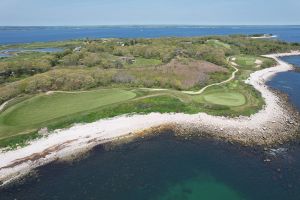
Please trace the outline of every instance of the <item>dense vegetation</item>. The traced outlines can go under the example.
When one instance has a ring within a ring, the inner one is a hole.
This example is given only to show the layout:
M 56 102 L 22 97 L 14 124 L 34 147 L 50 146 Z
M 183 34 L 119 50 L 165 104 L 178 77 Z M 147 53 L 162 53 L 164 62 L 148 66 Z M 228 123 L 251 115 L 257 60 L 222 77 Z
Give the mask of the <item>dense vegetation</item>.
M 221 66 L 225 69 L 228 68 L 226 57 L 239 54 L 260 55 L 275 52 L 281 52 L 288 51 L 292 49 L 299 49 L 299 44 L 291 44 L 279 41 L 271 40 L 255 40 L 239 36 L 234 36 L 230 37 L 173 38 L 151 39 L 112 39 L 90 40 L 81 40 L 68 42 L 24 45 L 20 47 L 24 48 L 55 47 L 65 48 L 65 51 L 53 54 L 33 52 L 29 53 L 21 53 L 16 56 L 0 59 L 0 83 L 2 83 L 0 91 L 0 103 L 23 93 L 36 93 L 41 91 L 56 90 L 76 90 L 120 85 L 134 87 L 149 87 L 172 88 L 182 90 L 200 87 L 211 82 L 215 82 L 224 78 L 224 70 L 218 69 L 202 73 L 199 69 L 189 70 L 168 70 L 167 64 L 174 60 L 178 63 L 174 68 L 181 64 L 181 68 L 190 66 L 189 64 L 198 60 L 205 61 Z M 196 73 L 202 74 L 190 81 L 190 77 Z M 5 48 L 15 48 L 15 46 L 5 46 Z M 266 66 L 273 63 L 265 63 Z M 228 71 L 227 76 L 231 73 Z M 203 66 L 205 69 L 205 62 Z
M 205 112 L 217 115 L 226 115 L 235 116 L 252 114 L 262 107 L 263 103 L 259 93 L 243 82 L 252 72 L 276 64 L 273 60 L 261 57 L 259 55 L 277 52 L 283 52 L 300 49 L 300 45 L 295 43 L 287 43 L 275 40 L 256 40 L 238 35 L 222 37 L 170 38 L 148 39 L 113 39 L 81 40 L 47 43 L 36 43 L 23 45 L 1 46 L 0 50 L 16 48 L 29 49 L 36 49 L 50 47 L 65 49 L 61 52 L 49 53 L 24 51 L 19 53 L 15 52 L 11 57 L 0 58 L 0 103 L 13 99 L 0 114 L 0 147 L 19 144 L 25 141 L 40 136 L 36 132 L 43 127 L 54 128 L 61 128 L 76 122 L 88 122 L 107 117 L 111 117 L 127 113 L 174 112 L 181 112 L 190 113 Z M 222 85 L 210 87 L 200 95 L 188 95 L 181 90 L 196 90 L 213 83 L 221 82 L 229 78 L 233 70 L 231 61 L 233 57 L 238 66 L 239 70 L 234 80 Z M 43 92 L 52 91 L 81 91 L 92 90 L 87 93 L 68 93 L 47 95 Z M 145 88 L 164 88 L 168 90 L 153 90 Z M 120 97 L 121 93 L 128 94 L 124 99 Z M 25 118 L 31 109 L 32 113 L 29 118 Z M 110 95 L 102 98 L 106 93 Z M 69 105 L 64 107 L 59 105 Z

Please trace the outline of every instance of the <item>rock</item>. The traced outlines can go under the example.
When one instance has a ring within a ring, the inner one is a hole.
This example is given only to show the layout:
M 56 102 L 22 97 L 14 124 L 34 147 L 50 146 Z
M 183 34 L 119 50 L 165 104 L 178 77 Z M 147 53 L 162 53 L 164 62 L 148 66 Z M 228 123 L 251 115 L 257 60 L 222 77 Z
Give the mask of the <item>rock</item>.
M 279 168 L 278 167 L 277 172 L 281 172 L 281 169 Z
M 48 128 L 46 127 L 41 129 L 38 131 L 38 134 L 44 136 L 44 135 L 48 135 L 49 131 L 48 133 Z

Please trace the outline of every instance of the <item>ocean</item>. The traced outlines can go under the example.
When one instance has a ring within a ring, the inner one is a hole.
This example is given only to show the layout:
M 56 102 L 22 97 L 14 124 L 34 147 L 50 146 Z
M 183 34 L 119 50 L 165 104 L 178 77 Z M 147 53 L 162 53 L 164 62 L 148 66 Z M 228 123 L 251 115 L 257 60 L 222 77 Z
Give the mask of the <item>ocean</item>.
M 202 138 L 185 139 L 174 136 L 172 132 L 165 132 L 158 136 L 151 136 L 111 148 L 104 145 L 98 146 L 82 159 L 68 163 L 57 162 L 38 168 L 33 175 L 22 181 L 0 190 L 0 200 L 6 200 L 10 199 L 31 200 L 39 199 L 72 200 L 92 199 L 103 200 L 131 200 L 135 199 L 140 200 L 241 200 L 300 200 L 300 145 L 299 141 L 283 145 L 274 149 L 250 148 L 228 143 Z M 133 27 L 14 27 L 0 28 L 0 43 L 7 44 L 63 40 L 87 37 L 91 38 L 106 37 L 144 37 L 218 35 L 237 34 L 271 33 L 288 42 L 300 42 L 300 26 L 272 26 L 264 27 L 260 26 L 248 27 L 241 26 L 229 27 L 148 27 L 136 26 Z M 277 75 L 269 81 L 268 85 L 289 95 L 291 101 L 300 111 L 300 72 L 285 72 Z M 284 60 L 290 63 L 300 67 L 300 56 L 284 57 Z
M 246 34 L 272 34 L 277 35 L 279 39 L 291 42 L 300 42 L 300 26 L 98 26 L 76 27 L 0 27 L 0 44 L 12 44 L 36 42 L 43 42 L 89 38 L 145 38 L 168 37 L 181 37 L 196 36 L 219 35 Z

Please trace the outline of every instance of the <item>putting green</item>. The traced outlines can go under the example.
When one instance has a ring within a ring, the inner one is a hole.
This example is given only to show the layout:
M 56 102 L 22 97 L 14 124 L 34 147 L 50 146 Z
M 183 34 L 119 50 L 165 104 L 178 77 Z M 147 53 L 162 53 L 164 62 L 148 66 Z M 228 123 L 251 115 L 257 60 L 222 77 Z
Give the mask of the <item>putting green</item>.
M 54 119 L 76 113 L 97 108 L 103 106 L 124 101 L 134 98 L 136 94 L 132 92 L 119 89 L 103 89 L 101 90 L 94 91 L 75 93 L 56 93 L 49 95 L 39 95 L 30 99 L 26 100 L 11 107 L 4 111 L 0 116 L 0 126 L 18 127 L 22 127 L 26 128 L 35 126 Z M 1 131 L 0 134 L 1 137 Z
M 244 95 L 240 93 L 236 92 L 218 92 L 214 93 L 211 93 L 204 95 L 204 100 L 209 103 L 220 105 L 231 106 L 240 106 L 245 104 L 246 103 L 246 99 Z
M 242 56 L 238 56 L 237 55 L 236 60 L 235 62 L 241 67 L 254 67 L 258 64 L 255 64 L 255 62 L 257 59 L 262 60 L 262 58 L 256 57 L 255 56 L 241 55 Z

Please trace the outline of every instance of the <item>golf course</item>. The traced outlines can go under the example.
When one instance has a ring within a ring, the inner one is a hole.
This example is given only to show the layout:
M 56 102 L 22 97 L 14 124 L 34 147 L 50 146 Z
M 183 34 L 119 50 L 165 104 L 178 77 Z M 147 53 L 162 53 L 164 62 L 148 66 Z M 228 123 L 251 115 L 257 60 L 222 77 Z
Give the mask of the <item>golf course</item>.
M 206 101 L 209 103 L 220 105 L 231 106 L 241 106 L 245 104 L 246 103 L 246 99 L 245 96 L 240 93 L 229 92 L 226 92 L 222 93 L 216 93 L 208 94 L 204 96 L 205 101 Z
M 171 112 L 193 114 L 203 112 L 214 115 L 225 116 L 237 116 L 244 115 L 248 116 L 255 113 L 263 107 L 264 102 L 259 92 L 244 82 L 255 71 L 273 66 L 276 62 L 272 59 L 259 56 L 278 46 L 283 50 L 291 49 L 291 46 L 273 41 L 257 41 L 242 37 L 222 37 L 143 39 L 113 39 L 89 41 L 83 40 L 4 46 L 0 49 L 11 48 L 21 48 L 26 49 L 47 47 L 65 49 L 61 52 L 39 52 L 29 51 L 17 53 L 12 56 L 0 59 L 0 67 L 2 71 L 0 90 L 0 100 L 3 108 L 0 112 L 0 147 L 16 147 L 16 145 L 25 145 L 27 141 L 41 136 L 41 130 L 51 131 L 56 129 L 69 127 L 76 123 L 85 123 L 126 114 L 145 114 L 153 112 L 167 113 Z M 264 49 L 258 51 L 255 45 L 260 46 L 264 45 Z M 253 48 L 249 46 L 250 41 Z M 248 45 L 247 49 L 243 45 Z
M 21 102 L 15 105 L 10 107 L 2 113 L 0 118 L 1 124 L 1 132 L 3 129 L 3 132 L 8 130 L 8 134 L 11 128 L 19 130 L 23 128 L 27 129 L 29 128 L 33 128 L 38 125 L 45 124 L 47 121 L 66 116 L 68 115 L 85 111 L 99 107 L 108 105 L 120 102 L 131 99 L 135 97 L 135 93 L 123 90 L 117 89 L 112 89 L 110 90 L 102 90 L 86 92 L 74 93 L 64 93 L 42 94 Z

